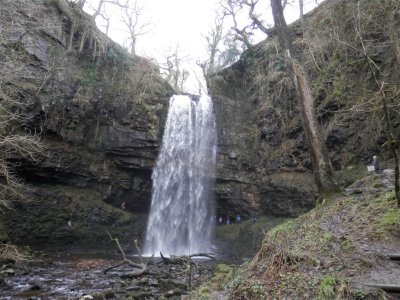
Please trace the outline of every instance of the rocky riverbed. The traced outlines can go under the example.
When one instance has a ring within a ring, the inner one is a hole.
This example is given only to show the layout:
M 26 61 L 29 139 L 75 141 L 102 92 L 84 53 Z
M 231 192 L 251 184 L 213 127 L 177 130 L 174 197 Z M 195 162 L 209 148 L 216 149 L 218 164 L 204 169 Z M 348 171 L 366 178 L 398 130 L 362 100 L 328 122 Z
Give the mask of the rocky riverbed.
M 22 264 L 17 263 L 10 258 L 17 256 L 30 258 L 31 248 L 14 248 L 10 245 L 14 254 L 0 262 L 0 299 L 80 299 L 86 296 L 86 299 L 125 299 L 180 299 L 207 281 L 217 273 L 224 273 L 231 268 L 220 264 L 225 263 L 234 267 L 250 259 L 258 251 L 265 231 L 287 220 L 283 218 L 259 217 L 256 222 L 246 219 L 227 225 L 217 226 L 216 230 L 215 251 L 215 260 L 196 259 L 191 273 L 185 272 L 187 265 L 167 265 L 161 262 L 160 258 L 153 258 L 154 264 L 148 266 L 149 274 L 137 277 L 126 275 L 135 270 L 127 264 L 110 270 L 104 275 L 105 270 L 122 262 L 123 258 L 116 245 L 108 244 L 108 248 L 99 246 L 95 249 L 78 246 L 63 246 L 33 247 L 41 251 L 34 252 L 34 263 Z M 139 258 L 133 255 L 132 249 L 133 244 L 122 244 L 128 259 L 136 263 L 140 262 Z M 222 299 L 220 295 L 215 299 Z
M 0 274 L 0 299 L 133 299 L 181 299 L 182 295 L 189 294 L 191 290 L 210 277 L 216 261 L 206 260 L 196 260 L 196 264 L 191 273 L 185 272 L 186 266 L 180 265 L 166 265 L 158 258 L 154 259 L 154 264 L 149 266 L 149 274 L 140 276 L 135 278 L 127 275 L 135 269 L 127 265 L 113 269 L 104 274 L 104 270 L 111 266 L 119 264 L 122 260 L 121 255 L 108 253 L 77 253 L 54 252 L 45 254 L 46 259 L 27 268 L 19 268 L 11 264 L 5 264 L 1 266 Z M 128 258 L 135 262 L 140 262 L 137 257 L 132 256 Z

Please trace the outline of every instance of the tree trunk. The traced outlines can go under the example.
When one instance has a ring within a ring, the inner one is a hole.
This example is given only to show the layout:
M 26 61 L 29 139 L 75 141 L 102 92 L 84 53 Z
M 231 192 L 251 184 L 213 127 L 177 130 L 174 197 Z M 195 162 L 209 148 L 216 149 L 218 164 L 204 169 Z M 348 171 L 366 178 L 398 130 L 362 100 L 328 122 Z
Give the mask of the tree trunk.
M 304 0 L 299 0 L 299 5 L 300 17 L 300 21 L 303 21 L 304 13 Z
M 334 179 L 332 166 L 328 154 L 326 147 L 321 137 L 319 126 L 316 115 L 314 105 L 314 99 L 310 87 L 309 80 L 303 69 L 294 56 L 293 43 L 293 39 L 285 20 L 281 0 L 271 0 L 271 7 L 280 45 L 284 53 L 288 66 L 288 72 L 297 92 L 303 127 L 304 127 L 310 150 L 316 183 L 320 196 L 324 197 L 340 189 Z
M 310 152 L 314 169 L 314 174 L 318 190 L 321 196 L 326 196 L 333 192 L 337 192 L 339 189 L 337 184 L 334 179 L 333 171 L 326 147 L 321 137 L 314 106 L 314 99 L 311 92 L 308 78 L 300 64 L 293 59 L 292 58 L 290 70 L 292 79 L 295 85 L 298 96 L 302 120 L 309 146 L 311 151 Z
M 132 57 L 135 57 L 136 55 L 136 49 L 135 51 L 136 45 L 136 37 L 132 36 L 131 39 L 132 37 L 131 46 L 131 53 Z
M 395 9 L 389 13 L 389 32 L 396 58 L 399 64 L 400 64 L 400 43 L 397 31 L 396 22 L 396 17 L 395 19 L 396 13 L 396 9 L 400 9 L 400 5 L 398 4 L 396 5 L 399 7 L 395 7 Z M 394 1 L 392 0 L 386 0 L 390 3 L 387 3 L 387 7 L 392 7 L 390 1 Z

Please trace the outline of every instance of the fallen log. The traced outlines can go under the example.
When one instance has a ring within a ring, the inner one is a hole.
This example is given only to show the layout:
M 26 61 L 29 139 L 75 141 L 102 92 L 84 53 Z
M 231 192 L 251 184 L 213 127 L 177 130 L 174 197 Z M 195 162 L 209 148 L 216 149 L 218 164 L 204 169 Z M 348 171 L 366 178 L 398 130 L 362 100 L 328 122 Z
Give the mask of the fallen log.
M 387 292 L 400 292 L 400 285 L 393 284 L 389 284 L 373 283 L 364 283 L 365 286 L 367 286 L 375 288 L 381 289 Z
M 387 254 L 386 256 L 391 260 L 400 260 L 400 254 Z
M 215 258 L 212 254 L 206 253 L 200 253 L 188 255 L 178 256 L 171 255 L 170 258 L 163 256 L 162 252 L 160 252 L 160 256 L 162 260 L 162 262 L 168 265 L 169 264 L 175 264 L 180 265 L 185 264 L 189 261 L 192 261 L 192 258 L 197 257 L 206 257 L 215 260 Z
M 104 274 L 113 269 L 126 265 L 127 265 L 137 270 L 135 270 L 121 275 L 121 278 L 130 278 L 139 277 L 143 275 L 158 275 L 150 271 L 149 270 L 148 266 L 154 264 L 153 260 L 154 254 L 153 254 L 148 262 L 144 263 L 141 253 L 140 248 L 138 245 L 137 240 L 134 240 L 140 263 L 136 263 L 126 257 L 126 255 L 120 244 L 118 239 L 112 237 L 110 233 L 106 231 L 109 236 L 111 240 L 115 242 L 122 257 L 122 261 L 115 265 L 110 266 L 103 271 Z M 189 282 L 192 270 L 197 268 L 196 264 L 191 258 L 198 257 L 206 257 L 214 260 L 215 258 L 212 254 L 206 253 L 198 253 L 189 255 L 177 256 L 171 255 L 169 258 L 165 257 L 160 251 L 161 261 L 157 264 L 174 265 L 180 265 L 186 268 L 178 274 L 189 274 Z

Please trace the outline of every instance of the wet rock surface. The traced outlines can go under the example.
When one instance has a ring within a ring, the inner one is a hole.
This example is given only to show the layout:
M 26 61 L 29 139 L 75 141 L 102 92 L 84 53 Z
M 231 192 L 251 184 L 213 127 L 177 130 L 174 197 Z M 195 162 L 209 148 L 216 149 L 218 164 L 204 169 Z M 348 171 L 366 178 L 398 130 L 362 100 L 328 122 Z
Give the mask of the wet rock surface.
M 18 167 L 16 172 L 31 189 L 27 197 L 32 203 L 15 205 L 9 216 L 0 215 L 0 222 L 6 221 L 6 232 L 13 241 L 25 240 L 34 243 L 46 241 L 55 243 L 83 240 L 88 237 L 90 227 L 94 225 L 93 238 L 117 220 L 108 212 L 114 208 L 119 208 L 122 202 L 126 202 L 126 210 L 138 216 L 147 213 L 150 205 L 151 173 L 157 155 L 172 89 L 161 77 L 156 67 L 146 59 L 138 57 L 134 59 L 123 49 L 99 31 L 89 16 L 62 1 L 50 1 L 42 0 L 28 2 L 19 0 L 2 3 L 0 10 L 0 25 L 3 37 L 0 46 L 1 81 L 0 89 L 10 97 L 20 100 L 27 119 L 23 126 L 26 131 L 39 133 L 46 149 L 35 161 L 14 154 L 9 160 Z M 119 229 L 139 239 L 145 225 L 143 221 L 140 227 L 132 224 Z M 91 214 L 87 205 L 80 214 L 76 206 L 88 200 L 94 206 Z M 81 224 L 84 230 L 72 230 L 66 225 L 70 219 L 74 225 Z M 82 36 L 87 38 L 80 50 Z M 75 35 L 70 35 L 74 23 Z

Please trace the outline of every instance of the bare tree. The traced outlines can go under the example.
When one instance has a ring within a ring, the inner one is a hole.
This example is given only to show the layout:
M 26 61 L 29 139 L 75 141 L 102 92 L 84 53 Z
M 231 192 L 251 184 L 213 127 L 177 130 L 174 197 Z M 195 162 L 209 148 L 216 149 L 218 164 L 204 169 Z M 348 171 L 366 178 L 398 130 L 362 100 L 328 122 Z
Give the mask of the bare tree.
M 160 72 L 164 79 L 171 85 L 175 92 L 185 92 L 185 84 L 189 76 L 188 70 L 184 69 L 181 65 L 188 59 L 181 55 L 179 49 L 179 45 L 177 45 L 173 51 L 171 48 L 167 51 L 167 53 L 164 57 L 164 62 L 158 63 L 160 70 Z
M 148 21 L 142 21 L 143 16 L 144 8 L 137 0 L 133 1 L 126 0 L 125 4 L 121 7 L 122 9 L 122 20 L 128 30 L 129 35 L 128 40 L 130 52 L 132 56 L 136 56 L 136 46 L 137 38 L 142 35 L 148 33 L 151 23 Z
M 127 4 L 123 2 L 121 1 L 123 0 L 99 0 L 99 1 L 96 8 L 93 8 L 93 11 L 92 16 L 95 21 L 99 16 L 105 20 L 109 19 L 109 17 L 106 12 L 108 7 L 106 6 L 108 5 L 121 8 L 121 9 L 128 8 Z M 85 3 L 86 0 L 84 0 Z
M 100 14 L 101 16 L 102 10 L 103 8 L 105 3 L 109 3 L 109 1 L 105 0 L 100 0 L 97 7 L 92 15 L 92 16 L 95 21 L 96 19 Z
M 207 44 L 207 49 L 209 58 L 208 59 L 204 66 L 205 68 L 205 73 L 208 74 L 215 72 L 217 68 L 217 62 L 218 58 L 217 56 L 220 52 L 219 47 L 222 42 L 226 36 L 224 32 L 223 22 L 224 20 L 224 16 L 218 16 L 218 13 L 214 21 L 214 25 L 205 37 Z
M 239 12 L 243 9 L 243 5 L 242 1 L 238 0 L 221 0 L 220 5 L 223 9 L 223 14 L 230 17 L 234 25 L 230 28 L 236 33 L 236 39 L 240 41 L 249 49 L 252 45 L 250 39 L 252 32 L 251 33 L 252 25 L 248 24 L 244 26 L 239 26 L 238 16 Z
M 248 13 L 249 17 L 252 21 L 253 22 L 252 27 L 254 28 L 258 28 L 266 34 L 269 35 L 271 35 L 271 29 L 264 26 L 262 21 L 260 19 L 255 13 L 255 7 L 259 0 L 243 0 L 243 4 L 247 5 L 249 7 L 249 11 Z M 285 1 L 284 0 L 285 6 L 287 1 Z
M 73 1 L 69 1 L 81 8 L 86 4 L 88 4 L 85 10 L 88 10 L 95 22 L 100 17 L 103 21 L 104 30 L 107 36 L 108 35 L 110 26 L 110 16 L 108 12 L 111 8 L 116 7 L 121 10 L 121 22 L 125 25 L 128 34 L 127 41 L 129 50 L 133 56 L 136 56 L 136 46 L 137 38 L 142 35 L 148 33 L 148 28 L 151 23 L 147 20 L 143 20 L 144 6 L 141 5 L 139 0 L 99 0 L 95 3 L 95 7 L 91 6 L 92 3 L 85 0 L 79 0 Z M 75 32 L 74 23 L 71 32 Z M 85 41 L 85 35 L 82 34 L 83 38 L 80 40 Z M 71 38 L 69 44 L 71 49 L 72 38 Z M 71 37 L 74 37 L 73 33 Z
M 304 16 L 304 5 L 311 2 L 312 1 L 298 0 L 282 0 L 282 7 L 284 11 L 287 5 L 292 5 L 296 2 L 297 2 L 299 10 L 299 17 L 301 21 L 303 20 Z M 318 0 L 314 0 L 315 4 L 318 4 Z
M 303 124 L 310 149 L 316 183 L 319 192 L 322 197 L 339 190 L 338 186 L 334 179 L 332 167 L 325 144 L 322 138 L 316 116 L 314 105 L 314 98 L 311 91 L 308 77 L 303 68 L 297 60 L 295 56 L 295 52 L 293 48 L 293 37 L 288 27 L 283 13 L 283 9 L 281 0 L 271 0 L 271 5 L 275 26 L 278 36 L 280 46 L 287 62 L 288 72 L 296 90 Z
M 299 5 L 300 19 L 302 22 L 304 15 L 304 0 L 298 0 Z

